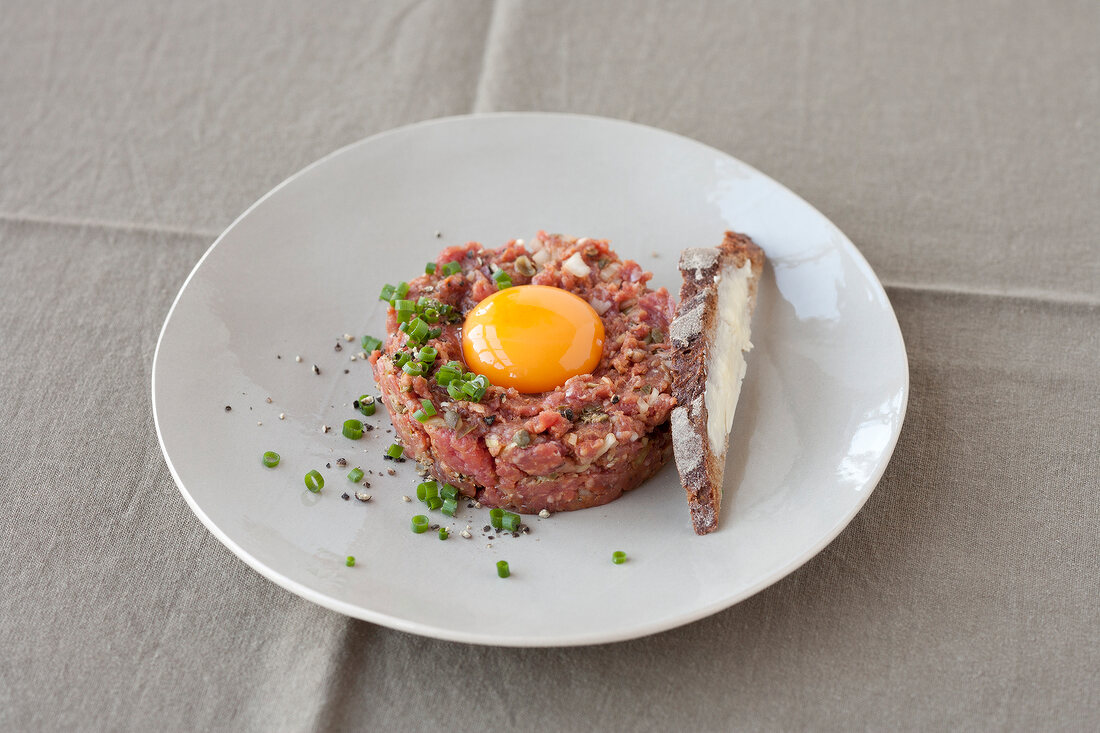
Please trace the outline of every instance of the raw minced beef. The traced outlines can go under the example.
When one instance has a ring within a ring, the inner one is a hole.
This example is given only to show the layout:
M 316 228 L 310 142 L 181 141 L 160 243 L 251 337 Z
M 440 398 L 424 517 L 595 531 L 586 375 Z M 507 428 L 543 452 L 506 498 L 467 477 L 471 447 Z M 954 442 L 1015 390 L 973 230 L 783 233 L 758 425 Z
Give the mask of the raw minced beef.
M 444 249 L 437 258 L 435 272 L 409 281 L 408 300 L 427 295 L 452 306 L 463 315 L 498 289 L 491 275 L 495 267 L 506 271 L 513 285 L 535 284 L 563 288 L 587 300 L 600 315 L 606 332 L 602 358 L 593 373 L 575 376 L 556 389 L 541 394 L 522 394 L 514 389 L 490 386 L 481 402 L 454 401 L 431 377 L 410 376 L 395 366 L 390 356 L 405 346 L 406 335 L 400 330 L 392 307 L 387 318 L 387 335 L 382 351 L 371 355 L 375 378 L 406 455 L 422 463 L 440 481 L 452 483 L 482 503 L 526 513 L 580 509 L 607 503 L 651 477 L 672 455 L 668 419 L 675 402 L 671 394 L 667 333 L 674 306 L 665 288 L 650 290 L 646 285 L 652 275 L 631 260 L 621 261 L 605 241 L 540 233 L 529 246 L 517 239 L 498 249 L 484 249 L 476 242 Z M 436 366 L 462 358 L 461 322 L 442 326 L 442 334 L 428 343 L 439 351 Z M 412 417 L 424 397 L 432 401 L 439 413 L 422 424 Z M 446 277 L 443 264 L 458 261 L 462 270 Z

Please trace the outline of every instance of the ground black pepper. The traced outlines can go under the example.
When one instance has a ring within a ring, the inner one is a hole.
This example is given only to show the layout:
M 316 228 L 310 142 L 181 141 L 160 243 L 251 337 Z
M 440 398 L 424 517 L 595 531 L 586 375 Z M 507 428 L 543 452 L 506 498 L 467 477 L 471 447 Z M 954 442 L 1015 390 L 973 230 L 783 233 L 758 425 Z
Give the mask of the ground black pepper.
M 224 409 L 226 412 L 230 412 L 232 409 L 230 405 L 226 405 Z
M 350 499 L 350 496 L 346 492 L 341 495 L 341 498 L 346 501 Z

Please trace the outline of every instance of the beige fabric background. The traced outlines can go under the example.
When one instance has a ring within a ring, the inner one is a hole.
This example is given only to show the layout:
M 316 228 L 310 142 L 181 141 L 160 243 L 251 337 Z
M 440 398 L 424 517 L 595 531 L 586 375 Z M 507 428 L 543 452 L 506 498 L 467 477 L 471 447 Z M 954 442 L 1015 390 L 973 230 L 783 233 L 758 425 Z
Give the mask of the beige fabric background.
M 1080 730 L 1100 728 L 1100 3 L 1017 3 L 479 2 L 239 2 L 0 2 L 0 720 L 3 730 L 678 730 L 917 729 Z M 905 334 L 913 376 L 909 414 L 893 461 L 866 507 L 836 542 L 792 576 L 722 614 L 654 637 L 600 647 L 535 651 L 474 647 L 419 638 L 339 616 L 282 591 L 236 560 L 192 516 L 169 477 L 153 432 L 148 384 L 155 340 L 173 297 L 202 251 L 236 215 L 284 177 L 339 146 L 393 126 L 442 115 L 499 110 L 573 111 L 619 117 L 670 129 L 728 151 L 800 192 L 852 237 L 885 283 Z

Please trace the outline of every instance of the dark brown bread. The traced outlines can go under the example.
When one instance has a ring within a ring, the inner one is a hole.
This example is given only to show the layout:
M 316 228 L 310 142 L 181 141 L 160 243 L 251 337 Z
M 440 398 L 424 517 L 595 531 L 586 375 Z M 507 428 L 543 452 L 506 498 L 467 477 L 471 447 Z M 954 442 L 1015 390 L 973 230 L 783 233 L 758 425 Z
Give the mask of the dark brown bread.
M 705 400 L 708 352 L 714 343 L 718 308 L 717 281 L 721 272 L 742 267 L 746 261 L 751 262 L 752 276 L 749 282 L 749 313 L 754 309 L 757 285 L 765 259 L 763 251 L 746 235 L 726 232 L 724 242 L 717 248 L 693 248 L 682 251 L 679 267 L 683 280 L 676 316 L 669 329 L 672 343 L 671 364 L 674 377 L 672 392 L 678 403 L 671 416 L 675 460 L 689 504 L 694 531 L 701 536 L 717 529 L 721 502 L 727 438 L 720 455 L 711 450 L 707 435 L 707 411 Z

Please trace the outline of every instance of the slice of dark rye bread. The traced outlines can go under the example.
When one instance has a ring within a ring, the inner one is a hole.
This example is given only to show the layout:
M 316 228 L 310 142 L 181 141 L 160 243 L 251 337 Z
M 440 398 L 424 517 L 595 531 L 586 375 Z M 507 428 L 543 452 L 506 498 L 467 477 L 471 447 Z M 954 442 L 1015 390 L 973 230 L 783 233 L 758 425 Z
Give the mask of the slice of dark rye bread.
M 727 231 L 724 240 L 717 248 L 690 248 L 682 251 L 679 266 L 683 279 L 676 315 L 670 326 L 672 348 L 670 360 L 674 376 L 672 391 L 677 401 L 671 417 L 675 461 L 689 504 L 693 529 L 699 536 L 717 529 L 722 495 L 722 488 L 728 433 L 720 453 L 711 450 L 707 427 L 708 415 L 705 396 L 709 352 L 714 347 L 718 320 L 718 284 L 721 276 L 732 274 L 747 262 L 751 262 L 751 276 L 748 280 L 749 313 L 750 317 L 755 304 L 757 285 L 765 260 L 764 252 L 747 236 Z M 732 387 L 740 391 L 740 383 Z

